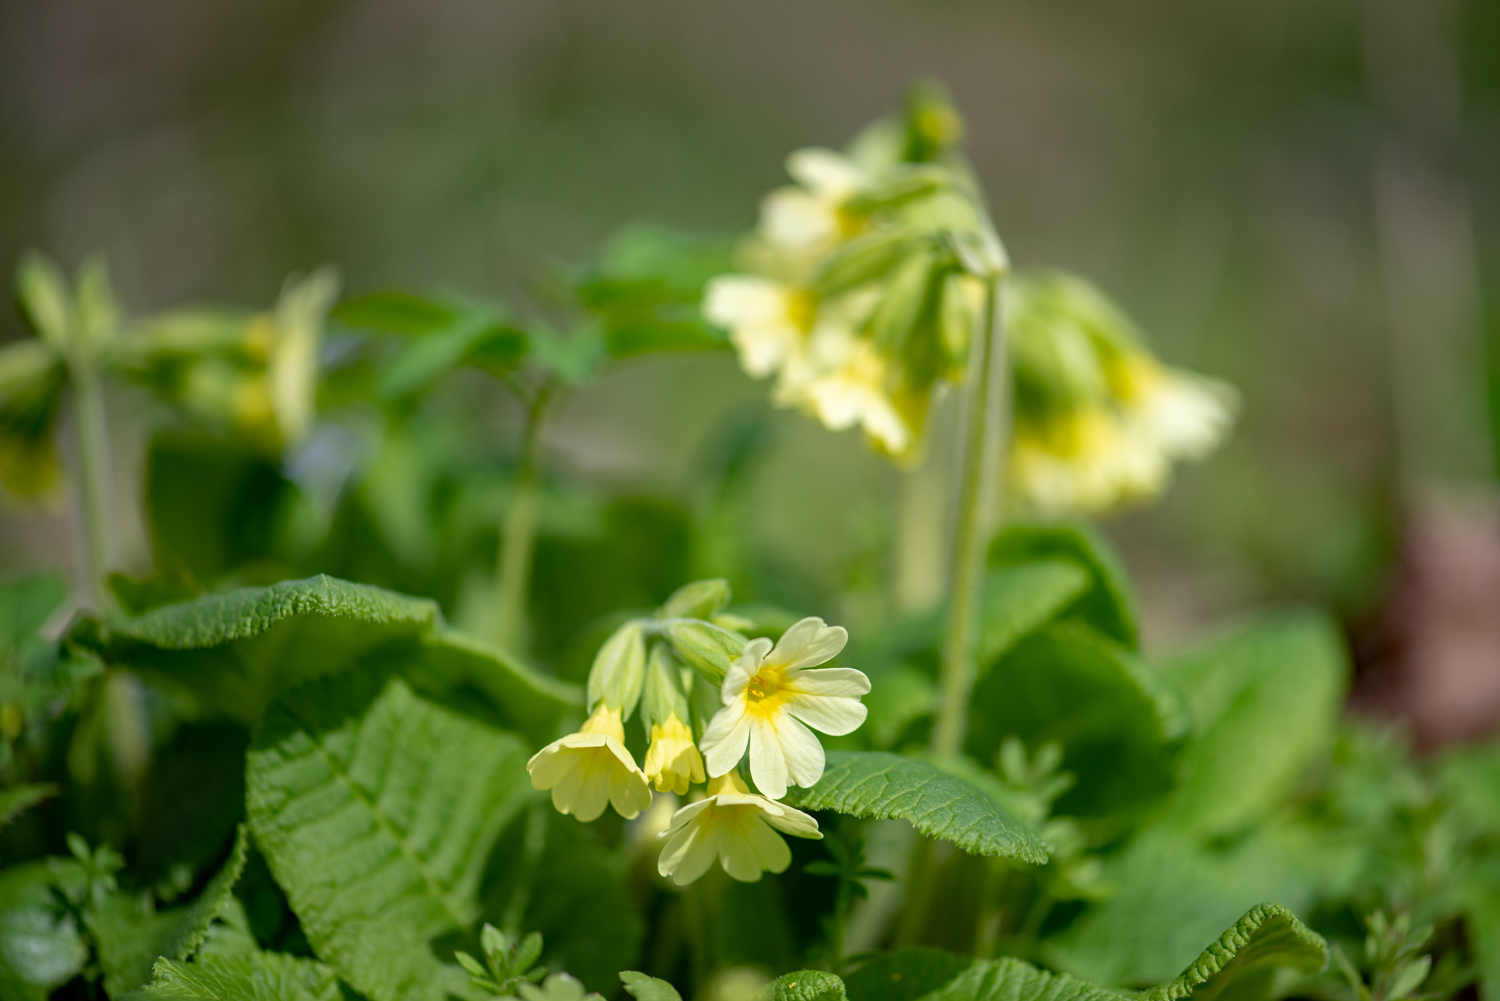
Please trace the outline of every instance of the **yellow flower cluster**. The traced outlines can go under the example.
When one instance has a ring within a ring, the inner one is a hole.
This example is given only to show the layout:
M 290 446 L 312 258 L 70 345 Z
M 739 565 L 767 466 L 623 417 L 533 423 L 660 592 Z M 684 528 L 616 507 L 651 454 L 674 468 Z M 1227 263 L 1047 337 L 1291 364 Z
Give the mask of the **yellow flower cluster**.
M 985 281 L 1005 269 L 1004 254 L 950 149 L 961 131 L 955 112 L 933 94 L 915 94 L 903 119 L 878 123 L 857 139 L 847 154 L 819 148 L 794 151 L 785 164 L 794 184 L 771 191 L 762 202 L 758 229 L 742 250 L 742 273 L 719 276 L 708 284 L 703 306 L 707 319 L 727 329 L 745 372 L 756 378 L 775 377 L 774 402 L 810 413 L 833 431 L 859 427 L 876 447 L 903 464 L 919 457 L 927 414 L 934 396 L 963 376 L 971 336 L 985 299 Z
M 706 780 L 708 789 L 675 812 L 658 838 L 666 842 L 657 863 L 660 874 L 683 886 L 702 876 L 716 859 L 733 879 L 755 882 L 764 871 L 783 872 L 792 858 L 779 833 L 820 839 L 815 818 L 780 802 L 791 783 L 808 788 L 821 778 L 825 764 L 824 749 L 812 730 L 837 735 L 849 734 L 865 721 L 866 709 L 859 699 L 871 689 L 867 676 L 853 668 L 815 668 L 837 656 L 847 641 L 846 631 L 809 617 L 790 627 L 774 645 L 764 637 L 746 642 L 721 628 L 718 633 L 735 639 L 743 649 L 719 679 L 682 669 L 661 639 L 646 656 L 646 632 L 666 630 L 674 619 L 629 622 L 602 647 L 589 677 L 591 715 L 579 730 L 551 743 L 529 760 L 528 769 L 534 787 L 550 791 L 557 810 L 591 822 L 610 804 L 622 817 L 633 818 L 652 805 L 651 787 L 680 796 Z M 642 770 L 626 748 L 623 723 L 639 704 L 650 741 Z M 707 691 L 706 712 L 693 713 L 686 694 L 694 690 L 700 698 Z M 736 771 L 748 752 L 750 775 L 758 791 L 752 791 Z M 708 717 L 696 742 L 690 720 Z
M 1011 282 L 1006 305 L 1016 396 L 1008 490 L 1017 503 L 1043 514 L 1088 514 L 1155 497 L 1166 488 L 1175 462 L 1202 460 L 1221 443 L 1232 425 L 1237 399 L 1232 387 L 1217 380 L 1165 365 L 1152 355 L 1129 319 L 1091 284 L 1065 273 L 1019 273 Z

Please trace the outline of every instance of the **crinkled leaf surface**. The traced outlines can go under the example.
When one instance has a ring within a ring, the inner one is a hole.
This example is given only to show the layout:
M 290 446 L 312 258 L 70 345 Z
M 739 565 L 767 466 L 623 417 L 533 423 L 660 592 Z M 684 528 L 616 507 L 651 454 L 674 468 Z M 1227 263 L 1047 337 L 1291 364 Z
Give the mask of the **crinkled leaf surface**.
M 231 956 L 216 956 L 185 963 L 162 959 L 155 966 L 153 980 L 148 987 L 132 996 L 132 1000 L 148 998 L 186 998 L 204 1001 L 337 1001 L 341 996 L 336 976 L 331 968 L 313 960 L 277 953 L 250 952 Z
M 1064 932 L 1044 942 L 1042 955 L 1049 964 L 1098 983 L 1114 986 L 1144 986 L 1168 980 L 1190 965 L 1201 950 L 1261 900 L 1276 900 L 1295 911 L 1310 907 L 1319 899 L 1334 898 L 1349 891 L 1363 859 L 1361 846 L 1335 840 L 1320 832 L 1283 822 L 1270 824 L 1229 847 L 1208 847 L 1166 824 L 1149 828 L 1105 868 L 1105 882 L 1114 888 L 1113 896 L 1089 909 Z
M 972 854 L 1009 857 L 1042 865 L 1048 858 L 1046 846 L 1030 828 L 1004 811 L 984 792 L 928 762 L 887 752 L 830 751 L 827 755 L 827 767 L 820 781 L 809 789 L 791 788 L 786 802 L 803 809 L 832 810 L 861 817 L 907 820 L 926 835 L 952 842 Z
M 530 794 L 524 744 L 517 738 L 420 699 L 401 679 L 352 672 L 306 684 L 268 709 L 247 756 L 247 805 L 256 840 L 317 954 L 354 987 L 372 1000 L 443 999 L 446 993 L 472 994 L 466 974 L 436 958 L 428 943 L 436 936 L 468 928 L 479 915 L 478 888 L 485 861 L 498 836 Z
M 1058 813 L 1097 820 L 1114 816 L 1116 828 L 1170 792 L 1174 781 L 1174 744 L 1188 726 L 1180 699 L 1135 654 L 1081 621 L 1054 622 L 1026 637 L 995 664 L 973 692 L 966 750 L 980 762 L 993 762 L 1004 738 L 1017 735 L 1030 749 L 1055 740 L 1064 748 L 1063 770 L 1075 774 L 1078 783 L 1059 800 Z
M 1089 573 L 1090 585 L 1071 607 L 1070 612 L 1082 618 L 1104 634 L 1132 649 L 1139 645 L 1139 613 L 1137 603 L 1122 564 L 1112 548 L 1097 531 L 1085 525 L 1011 525 L 995 537 L 988 555 L 989 565 L 993 570 L 1043 560 L 1056 560 L 1074 564 Z
M 91 641 L 110 662 L 122 664 L 188 689 L 203 708 L 252 725 L 272 697 L 306 680 L 344 670 L 381 648 L 401 641 L 412 642 L 441 620 L 435 602 L 321 576 L 264 587 L 246 588 L 155 609 L 140 616 L 115 618 L 100 625 Z
M 800 970 L 781 976 L 770 985 L 764 995 L 774 1001 L 842 1001 L 846 996 L 845 984 L 838 975 L 820 970 Z
M 994 660 L 1012 648 L 1018 641 L 1062 612 L 1092 586 L 1092 576 L 1077 563 L 1060 560 L 1039 560 L 998 568 L 987 573 L 984 587 L 980 636 L 976 658 L 982 678 Z
M 472 688 L 501 713 L 504 725 L 526 735 L 536 747 L 555 739 L 559 719 L 566 713 L 583 711 L 583 692 L 579 687 L 532 671 L 485 642 L 451 630 L 437 630 L 423 637 L 418 659 L 405 668 L 409 679 L 418 690 L 438 696 L 452 696 Z
M 849 994 L 860 1001 L 914 1001 L 942 987 L 967 970 L 975 962 L 972 958 L 930 948 L 912 948 L 896 952 L 879 954 L 846 978 Z
M 185 959 L 201 944 L 213 920 L 230 897 L 234 885 L 243 870 L 248 849 L 247 831 L 242 825 L 239 829 L 229 858 L 199 896 L 190 905 L 157 912 L 150 908 L 149 901 L 132 894 L 117 893 L 107 897 L 89 926 L 95 938 L 106 991 L 112 997 L 119 997 L 142 986 L 151 976 L 153 965 L 158 958 Z
M 925 996 L 926 1001 L 1119 1001 L 1119 996 L 1092 984 L 1067 975 L 1046 972 L 1014 958 L 1003 958 L 997 960 L 977 962 L 945 985 Z
M 1194 734 L 1179 760 L 1178 787 L 1169 804 L 1167 823 L 1208 836 L 1230 833 L 1263 817 L 1333 740 L 1349 672 L 1347 653 L 1337 627 L 1322 614 L 1301 613 L 1268 618 L 1165 666 L 1162 677 L 1184 695 L 1189 707 Z
M 1285 908 L 1275 904 L 1262 904 L 1253 908 L 1217 940 L 1209 945 L 1192 965 L 1174 980 L 1142 992 L 1138 1001 L 1174 1001 L 1191 996 L 1199 1001 L 1260 1001 L 1269 996 L 1273 977 L 1277 970 L 1287 968 L 1306 974 L 1320 973 L 1328 959 L 1327 943 Z
M 15 866 L 0 874 L 0 996 L 19 1001 L 43 1001 L 53 989 L 69 980 L 79 972 L 88 958 L 88 950 L 82 939 L 75 919 L 55 890 L 59 882 L 57 865 L 76 867 L 76 863 L 59 860 L 41 860 Z

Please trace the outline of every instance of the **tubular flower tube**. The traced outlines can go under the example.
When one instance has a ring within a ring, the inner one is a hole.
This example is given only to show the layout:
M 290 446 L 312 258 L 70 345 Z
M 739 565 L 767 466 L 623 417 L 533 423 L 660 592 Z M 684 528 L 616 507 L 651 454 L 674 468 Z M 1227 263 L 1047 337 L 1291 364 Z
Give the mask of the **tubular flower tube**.
M 717 858 L 728 875 L 741 882 L 757 882 L 763 872 L 782 873 L 791 862 L 791 851 L 776 831 L 803 838 L 822 839 L 814 817 L 751 792 L 733 771 L 709 781 L 708 797 L 677 810 L 667 830 L 657 837 L 666 841 L 658 863 L 658 872 L 682 887 L 703 876 Z
M 851 668 L 804 669 L 832 660 L 845 646 L 848 634 L 842 627 L 829 627 L 821 618 L 807 617 L 790 627 L 774 646 L 765 638 L 752 639 L 728 670 L 721 687 L 722 708 L 711 718 L 701 742 L 708 774 L 715 778 L 731 771 L 749 748 L 751 775 L 760 792 L 774 800 L 785 796 L 789 779 L 801 787 L 813 786 L 822 775 L 826 761 L 823 748 L 808 726 L 832 735 L 850 734 L 864 722 L 868 709 L 858 700 L 871 689 L 867 675 Z
M 553 804 L 560 813 L 572 814 L 580 821 L 588 822 L 599 818 L 607 804 L 628 820 L 650 806 L 652 795 L 646 777 L 625 747 L 621 711 L 601 702 L 578 732 L 554 741 L 531 758 L 527 765 L 533 786 L 540 790 L 551 789 Z
M 691 783 L 705 781 L 704 763 L 698 748 L 694 744 L 691 728 L 673 713 L 664 723 L 653 724 L 650 729 L 651 742 L 646 755 L 644 773 L 658 792 L 672 792 L 678 795 L 686 795 Z

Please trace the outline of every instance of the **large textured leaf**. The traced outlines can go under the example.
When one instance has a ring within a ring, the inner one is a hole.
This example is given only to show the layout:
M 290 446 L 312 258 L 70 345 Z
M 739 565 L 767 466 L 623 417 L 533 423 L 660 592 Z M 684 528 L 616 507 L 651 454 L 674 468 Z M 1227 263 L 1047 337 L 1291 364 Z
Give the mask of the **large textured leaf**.
M 56 891 L 59 881 L 58 865 L 77 869 L 76 863 L 59 860 L 42 860 L 15 866 L 0 874 L 0 996 L 10 1001 L 44 1001 L 54 988 L 73 978 L 83 967 L 88 958 L 88 950 L 81 937 L 76 921 Z
M 1093 582 L 1089 572 L 1074 562 L 1058 560 L 1040 560 L 1004 567 L 989 572 L 985 581 L 977 659 L 982 676 L 995 659 L 1005 653 L 1026 635 L 1055 617 L 1088 590 Z
M 848 992 L 858 1001 L 914 1001 L 944 986 L 968 969 L 975 962 L 972 958 L 930 948 L 914 948 L 878 955 L 846 978 Z
M 773 1001 L 844 1001 L 846 994 L 845 984 L 838 975 L 820 970 L 801 970 L 783 975 L 770 985 L 766 994 Z
M 246 588 L 155 609 L 139 616 L 116 618 L 99 625 L 97 637 L 82 636 L 98 647 L 107 660 L 125 665 L 190 691 L 203 709 L 253 724 L 271 698 L 305 680 L 342 671 L 381 648 L 404 640 L 412 644 L 441 618 L 434 602 L 321 576 L 264 587 Z
M 907 820 L 924 834 L 952 842 L 972 854 L 1018 858 L 1038 865 L 1047 862 L 1047 847 L 1025 824 L 1001 810 L 990 797 L 967 782 L 945 772 L 928 762 L 885 752 L 830 751 L 827 755 L 827 767 L 820 781 L 809 789 L 792 788 L 786 802 L 804 809 L 827 809 L 862 817 Z
M 490 848 L 531 792 L 524 768 L 526 753 L 521 740 L 418 698 L 402 679 L 352 672 L 303 686 L 268 709 L 247 756 L 247 805 L 256 840 L 318 955 L 359 991 L 374 1001 L 444 998 L 446 993 L 471 994 L 467 976 L 436 958 L 428 944 L 434 937 L 468 928 L 479 915 L 478 885 Z
M 925 1001 L 1119 1001 L 1119 996 L 1087 982 L 1062 974 L 1047 973 L 1012 957 L 977 962 L 945 985 L 925 996 Z
M 462 696 L 466 690 L 473 690 L 499 712 L 501 724 L 525 734 L 536 746 L 553 740 L 562 715 L 583 710 L 583 691 L 578 687 L 532 671 L 486 643 L 454 631 L 439 630 L 424 636 L 419 657 L 405 671 L 418 690 L 436 697 Z
M 1105 882 L 1114 888 L 1113 896 L 1087 911 L 1061 935 L 1044 943 L 1043 956 L 1049 964 L 1087 979 L 1112 986 L 1144 986 L 1169 980 L 1191 964 L 1206 942 L 1212 941 L 1257 903 L 1271 898 L 1296 911 L 1310 907 L 1319 899 L 1336 898 L 1350 891 L 1363 859 L 1360 845 L 1332 840 L 1328 835 L 1284 823 L 1270 824 L 1230 847 L 1206 847 L 1168 825 L 1151 827 L 1105 869 Z
M 132 1000 L 151 998 L 184 998 L 205 1001 L 337 1001 L 341 997 L 337 979 L 332 969 L 316 961 L 277 953 L 250 952 L 241 955 L 213 957 L 186 963 L 161 960 L 155 966 L 153 980 L 148 987 L 132 996 Z
M 159 912 L 151 910 L 149 897 L 138 897 L 132 894 L 113 894 L 105 900 L 89 924 L 95 938 L 106 991 L 113 999 L 141 987 L 151 976 L 153 965 L 158 958 L 185 959 L 201 944 L 212 922 L 231 895 L 232 888 L 243 870 L 248 848 L 247 832 L 241 825 L 229 858 L 201 894 L 190 905 Z
M 1187 699 L 1195 735 L 1179 761 L 1179 785 L 1169 805 L 1169 823 L 1208 836 L 1232 832 L 1263 817 L 1333 739 L 1349 671 L 1346 651 L 1336 626 L 1322 615 L 1291 614 L 1265 620 L 1166 666 L 1162 675 Z
M 1108 636 L 1133 649 L 1139 644 L 1139 615 L 1137 604 L 1122 565 L 1110 546 L 1095 530 L 1083 525 L 1015 525 L 1004 530 L 993 541 L 988 557 L 990 568 L 1001 568 L 1043 560 L 1056 560 L 1074 564 L 1089 573 L 1090 585 L 1070 610 Z
M 1253 908 L 1211 945 L 1178 978 L 1141 993 L 1138 1001 L 1174 1001 L 1191 996 L 1198 1001 L 1262 1001 L 1271 994 L 1272 980 L 1278 969 L 1289 968 L 1305 974 L 1320 973 L 1328 959 L 1327 943 L 1285 908 L 1275 904 L 1262 904 Z
M 1179 698 L 1130 652 L 1081 621 L 1056 622 L 1030 634 L 996 663 L 974 691 L 966 750 L 981 762 L 993 762 L 1003 739 L 1016 735 L 1031 749 L 1055 740 L 1064 748 L 1063 769 L 1074 774 L 1078 783 L 1058 801 L 1059 813 L 1084 818 L 1112 818 L 1116 828 L 1168 793 L 1173 786 L 1174 744 L 1188 725 Z

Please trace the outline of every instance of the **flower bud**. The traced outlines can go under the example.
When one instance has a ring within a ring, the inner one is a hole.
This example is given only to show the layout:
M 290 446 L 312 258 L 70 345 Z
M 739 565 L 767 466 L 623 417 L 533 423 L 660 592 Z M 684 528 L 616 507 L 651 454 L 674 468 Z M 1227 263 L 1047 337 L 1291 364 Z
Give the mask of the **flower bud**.
M 604 643 L 597 654 L 588 679 L 587 689 L 588 703 L 591 710 L 601 701 L 621 714 L 621 719 L 629 719 L 640 699 L 645 675 L 646 654 L 642 625 L 636 621 L 630 621 L 620 628 Z
M 710 619 L 729 603 L 732 592 L 727 581 L 721 578 L 697 581 L 683 586 L 673 593 L 656 612 L 657 619 L 682 618 Z
M 675 622 L 667 626 L 666 633 L 678 655 L 716 684 L 721 681 L 732 663 L 744 649 L 746 641 L 742 636 L 702 621 L 688 620 Z

